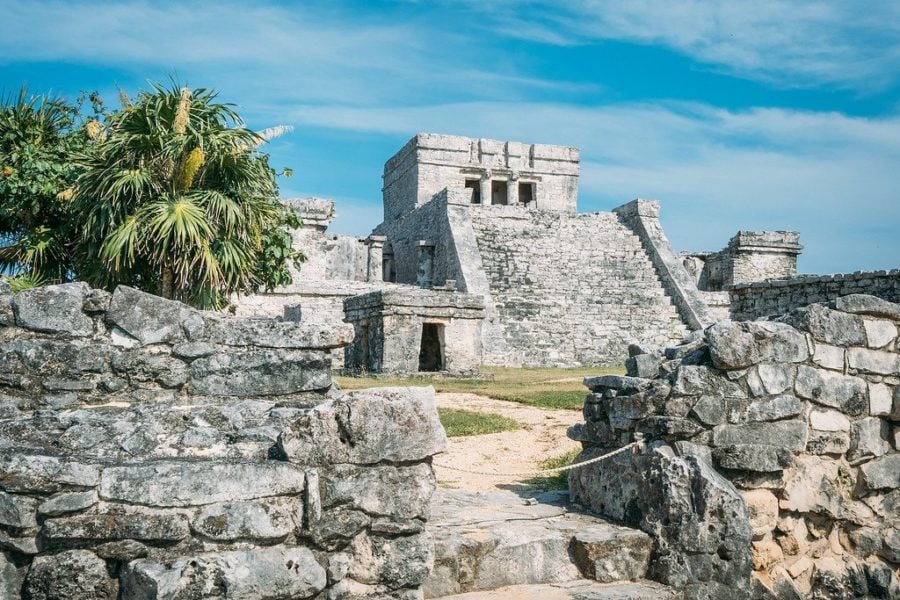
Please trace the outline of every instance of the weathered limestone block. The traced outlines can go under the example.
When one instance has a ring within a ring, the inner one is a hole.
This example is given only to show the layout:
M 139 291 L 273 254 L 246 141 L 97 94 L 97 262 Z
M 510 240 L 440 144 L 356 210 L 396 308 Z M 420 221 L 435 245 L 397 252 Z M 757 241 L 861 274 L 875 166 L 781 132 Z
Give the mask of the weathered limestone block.
M 272 542 L 285 539 L 293 529 L 302 526 L 303 509 L 301 499 L 293 498 L 289 500 L 279 499 L 269 499 L 261 501 L 235 502 L 209 505 L 203 508 L 191 522 L 191 529 L 202 537 L 217 541 L 231 542 L 240 540 Z
M 787 394 L 766 400 L 761 400 L 753 402 L 748 405 L 744 414 L 744 420 L 751 422 L 768 421 L 774 421 L 799 415 L 803 408 L 803 404 L 799 399 L 792 395 Z
M 774 446 L 754 444 L 739 444 L 720 447 L 713 450 L 712 455 L 719 468 L 735 470 L 746 470 L 765 473 L 778 472 L 793 464 L 793 456 L 790 450 L 779 448 Z
M 860 472 L 863 482 L 868 490 L 873 490 L 892 489 L 900 487 L 900 454 L 895 453 L 878 458 L 864 464 L 860 468 Z
M 877 417 L 867 417 L 853 422 L 851 430 L 851 442 L 849 459 L 854 460 L 866 456 L 880 457 L 890 451 L 891 447 L 889 441 L 889 426 L 887 422 Z
M 446 445 L 446 435 L 440 423 L 434 403 L 434 388 L 375 388 L 350 392 L 328 403 L 316 406 L 302 419 L 281 434 L 278 442 L 279 448 L 291 462 L 310 465 L 336 463 L 372 464 L 384 461 L 395 462 L 406 462 L 422 460 L 443 450 Z
M 868 346 L 875 349 L 883 348 L 894 341 L 897 338 L 898 332 L 897 326 L 890 321 L 867 319 L 863 320 Z
M 348 545 L 351 540 L 371 525 L 373 519 L 368 515 L 360 511 L 342 507 L 338 507 L 335 509 L 324 511 L 319 517 L 309 523 L 308 528 L 309 535 L 319 547 L 332 551 L 343 549 Z
M 654 354 L 641 354 L 629 357 L 625 362 L 626 370 L 628 376 L 643 378 L 653 378 L 657 376 L 661 365 L 663 361 L 661 357 Z
M 789 365 L 774 363 L 764 363 L 757 366 L 757 373 L 766 394 L 780 394 L 793 388 L 793 371 Z
M 44 522 L 42 530 L 43 537 L 50 542 L 72 544 L 89 541 L 91 542 L 130 539 L 139 541 L 158 542 L 174 542 L 183 539 L 189 535 L 188 520 L 184 515 L 175 513 L 164 513 L 144 511 L 135 511 L 124 513 L 105 513 L 49 519 Z
M 850 420 L 839 411 L 829 410 L 812 410 L 809 414 L 809 423 L 812 428 L 821 431 L 839 431 L 850 432 Z
M 613 531 L 606 527 L 579 529 L 573 538 L 574 560 L 584 576 L 602 583 L 641 579 L 645 577 L 649 566 L 653 543 L 647 534 L 637 530 L 627 530 Z
M 713 446 L 719 447 L 725 446 L 754 444 L 772 446 L 798 452 L 805 448 L 808 434 L 807 422 L 796 420 L 788 420 L 769 423 L 751 423 L 740 425 L 721 425 L 713 428 Z
M 858 316 L 830 309 L 820 304 L 811 304 L 811 305 L 797 309 L 787 317 L 788 322 L 799 329 L 809 331 L 815 341 L 838 346 L 866 345 L 866 334 L 863 324 L 863 320 Z
M 191 360 L 210 356 L 216 352 L 215 347 L 206 342 L 181 342 L 173 346 L 172 351 L 173 356 L 186 360 Z
M 889 416 L 892 412 L 892 393 L 890 387 L 884 384 L 869 382 L 869 414 L 876 416 Z
M 355 467 L 351 465 L 337 465 L 322 474 L 320 487 L 323 507 L 328 508 L 340 505 L 344 505 L 361 510 L 372 516 L 388 516 L 398 519 L 427 518 L 430 504 L 430 500 L 436 485 L 432 468 L 425 463 L 407 467 L 381 466 L 366 468 Z
M 828 369 L 841 370 L 845 367 L 845 349 L 840 347 L 828 345 L 823 343 L 816 343 L 813 361 L 817 365 Z
M 851 442 L 849 433 L 842 431 L 824 431 L 811 429 L 807 443 L 806 451 L 811 454 L 821 455 L 826 454 L 843 454 L 849 450 Z
M 756 338 L 759 349 L 760 360 L 771 362 L 777 362 L 796 363 L 805 361 L 809 356 L 809 348 L 805 336 L 791 326 L 784 323 L 765 321 L 755 321 L 742 324 Z
M 119 285 L 114 291 L 106 317 L 107 322 L 123 331 L 143 345 L 165 342 L 171 343 L 186 339 L 183 324 L 188 318 L 198 316 L 198 312 L 181 303 L 166 299 L 126 286 Z
M 0 552 L 0 598 L 12 600 L 20 600 L 20 586 L 18 573 L 14 564 L 8 560 L 3 552 Z M 0 282 L 4 283 L 6 282 L 0 279 Z
M 589 377 L 584 378 L 583 383 L 585 386 L 595 392 L 601 392 L 607 389 L 615 390 L 623 394 L 628 394 L 640 391 L 645 389 L 651 385 L 652 381 L 648 379 L 637 377 L 614 375 L 601 375 L 603 376 Z
M 893 303 L 874 296 L 861 294 L 852 294 L 836 298 L 834 303 L 837 309 L 844 312 L 867 315 L 877 317 L 881 317 L 900 321 L 900 304 Z
M 741 369 L 749 367 L 759 362 L 760 358 L 757 344 L 753 334 L 745 330 L 740 324 L 729 321 L 721 321 L 707 329 L 706 334 L 709 344 L 711 358 L 715 366 L 722 369 Z
M 328 388 L 331 384 L 330 359 L 322 352 L 303 350 L 254 350 L 229 354 L 217 354 L 193 361 L 190 366 L 191 380 L 189 384 L 190 393 L 198 395 L 227 396 L 253 396 L 282 395 Z
M 37 527 L 36 514 L 37 501 L 35 499 L 25 496 L 10 494 L 0 491 L 0 525 L 14 529 L 31 529 Z
M 100 484 L 100 495 L 102 499 L 126 502 L 138 505 L 161 507 L 186 507 L 221 502 L 247 500 L 284 495 L 297 495 L 303 493 L 305 480 L 303 471 L 294 465 L 277 461 L 255 462 L 185 461 L 161 461 L 142 464 L 110 467 L 104 469 Z
M 128 350 L 116 356 L 111 363 L 114 372 L 134 382 L 155 382 L 164 387 L 170 388 L 179 387 L 188 381 L 188 372 L 185 363 L 168 355 L 156 354 L 148 354 L 140 350 Z
M 877 522 L 875 515 L 866 505 L 851 498 L 850 493 L 852 482 L 846 474 L 841 472 L 838 462 L 829 459 L 810 455 L 795 456 L 796 466 L 785 471 L 785 483 L 779 506 L 783 510 L 804 513 L 818 513 L 834 519 L 846 519 L 858 525 L 872 525 Z
M 768 490 L 761 489 L 757 490 L 742 491 L 741 495 L 745 503 L 753 535 L 756 536 L 762 536 L 774 530 L 778 521 L 778 500 L 773 493 Z
M 731 381 L 707 367 L 703 366 L 682 365 L 677 369 L 675 381 L 672 391 L 677 394 L 688 395 L 699 395 L 704 394 L 724 397 L 741 398 L 746 397 L 746 392 L 736 383 Z
M 348 576 L 356 581 L 367 584 L 384 584 L 393 589 L 418 586 L 424 583 L 432 567 L 433 561 L 432 545 L 429 535 L 423 534 L 393 538 L 384 538 L 362 534 L 355 537 L 349 548 L 352 558 L 348 571 Z
M 795 389 L 797 395 L 824 405 L 840 409 L 844 413 L 855 416 L 863 414 L 868 408 L 868 389 L 865 381 L 857 377 L 847 376 L 802 365 L 798 367 Z
M 40 504 L 37 509 L 39 515 L 53 517 L 84 510 L 92 506 L 98 502 L 98 496 L 95 490 L 80 492 L 66 492 L 57 494 L 49 498 Z
M 118 596 L 118 582 L 108 574 L 105 562 L 91 552 L 84 550 L 72 550 L 53 555 L 36 557 L 32 563 L 25 582 L 26 597 L 35 600 L 115 600 Z
M 900 372 L 900 354 L 893 352 L 889 352 L 878 350 L 872 350 L 854 347 L 847 350 L 848 363 L 851 368 L 856 369 L 861 372 L 879 375 L 894 375 Z
M 83 311 L 84 299 L 90 288 L 83 282 L 47 286 L 25 290 L 14 295 L 11 302 L 17 325 L 27 329 L 48 333 L 56 333 L 76 337 L 90 336 L 93 332 L 93 322 Z
M 53 493 L 63 489 L 95 487 L 99 482 L 100 476 L 98 467 L 51 456 L 39 456 L 14 453 L 0 456 L 0 487 L 9 492 L 20 493 Z
M 253 346 L 288 349 L 333 348 L 343 347 L 353 340 L 353 326 L 343 323 L 330 324 L 286 321 L 277 321 L 272 319 L 211 317 L 206 319 L 205 337 L 209 342 L 231 346 Z
M 204 553 L 177 559 L 168 565 L 145 559 L 131 562 L 122 576 L 123 597 L 128 599 L 159 598 L 205 598 L 232 597 L 244 600 L 263 600 L 295 598 L 311 598 L 324 589 L 327 583 L 325 570 L 315 559 L 311 551 L 306 547 L 277 547 Z

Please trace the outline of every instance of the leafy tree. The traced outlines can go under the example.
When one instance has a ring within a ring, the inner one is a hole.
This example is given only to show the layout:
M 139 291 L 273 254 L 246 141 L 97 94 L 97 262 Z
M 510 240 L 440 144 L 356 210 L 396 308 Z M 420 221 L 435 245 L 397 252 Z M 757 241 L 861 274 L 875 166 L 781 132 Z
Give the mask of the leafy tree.
M 205 89 L 154 86 L 150 92 L 142 92 L 133 104 L 126 99 L 123 110 L 109 116 L 102 128 L 98 152 L 85 156 L 84 172 L 77 181 L 72 202 L 73 218 L 82 231 L 77 250 L 78 275 L 92 284 L 109 288 L 124 283 L 207 308 L 222 308 L 231 292 L 252 292 L 291 282 L 289 266 L 300 262 L 304 257 L 292 248 L 288 229 L 299 225 L 293 213 L 278 200 L 274 171 L 258 148 L 267 138 L 246 128 L 231 106 L 216 102 L 216 93 Z
M 25 283 L 52 283 L 72 279 L 75 268 L 73 249 L 76 233 L 70 218 L 72 185 L 81 170 L 75 157 L 87 154 L 96 143 L 87 133 L 99 127 L 96 121 L 81 119 L 79 112 L 83 99 L 71 105 L 61 99 L 30 95 L 25 87 L 18 94 L 0 99 L 0 272 L 17 274 Z M 100 110 L 99 100 L 94 95 L 95 112 Z

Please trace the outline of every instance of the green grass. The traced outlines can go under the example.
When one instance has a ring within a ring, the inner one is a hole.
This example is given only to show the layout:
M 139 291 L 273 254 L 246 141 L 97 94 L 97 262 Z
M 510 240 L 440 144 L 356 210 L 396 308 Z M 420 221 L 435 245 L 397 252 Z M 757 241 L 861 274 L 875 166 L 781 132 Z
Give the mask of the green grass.
M 343 389 L 355 389 L 386 386 L 418 386 L 433 385 L 438 392 L 467 392 L 502 400 L 511 401 L 542 408 L 581 410 L 587 391 L 582 384 L 583 377 L 610 374 L 623 374 L 625 370 L 620 367 L 599 366 L 572 368 L 519 368 L 489 367 L 484 369 L 486 377 L 476 378 L 454 378 L 438 375 L 427 375 L 394 378 L 388 377 L 354 377 L 340 376 L 336 378 Z
M 470 436 L 488 434 L 514 430 L 521 427 L 520 423 L 512 419 L 493 413 L 471 411 L 462 409 L 438 408 L 439 417 L 448 437 Z
M 548 490 L 568 490 L 568 471 L 552 475 L 535 477 L 529 482 Z M 555 457 L 551 457 L 539 463 L 538 469 L 550 469 L 571 465 L 580 452 L 580 449 L 575 449 Z

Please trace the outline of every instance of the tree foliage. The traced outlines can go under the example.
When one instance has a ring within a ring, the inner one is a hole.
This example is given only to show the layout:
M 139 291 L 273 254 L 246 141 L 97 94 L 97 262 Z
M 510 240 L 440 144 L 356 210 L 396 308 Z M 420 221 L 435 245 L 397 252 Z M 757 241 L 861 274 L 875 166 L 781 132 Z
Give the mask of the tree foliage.
M 18 274 L 25 280 L 51 283 L 69 280 L 75 273 L 74 250 L 77 229 L 70 218 L 72 186 L 82 169 L 80 158 L 90 152 L 96 144 L 87 133 L 89 121 L 80 117 L 81 98 L 76 104 L 68 104 L 64 99 L 30 95 L 25 87 L 17 95 L 6 97 L 0 101 L 0 240 L 0 271 Z
M 291 283 L 290 265 L 297 265 L 304 257 L 292 248 L 289 229 L 299 226 L 294 214 L 277 199 L 276 173 L 269 167 L 267 155 L 258 150 L 267 138 L 246 128 L 232 106 L 217 102 L 215 91 L 154 85 L 150 91 L 140 93 L 134 102 L 123 96 L 123 109 L 100 120 L 79 120 L 77 108 L 58 101 L 23 98 L 4 105 L 4 115 L 9 114 L 8 141 L 0 149 L 0 161 L 13 156 L 0 199 L 2 232 L 13 232 L 15 241 L 1 265 L 17 263 L 20 270 L 56 281 L 75 277 L 104 288 L 126 284 L 206 308 L 222 308 L 231 293 L 249 293 Z

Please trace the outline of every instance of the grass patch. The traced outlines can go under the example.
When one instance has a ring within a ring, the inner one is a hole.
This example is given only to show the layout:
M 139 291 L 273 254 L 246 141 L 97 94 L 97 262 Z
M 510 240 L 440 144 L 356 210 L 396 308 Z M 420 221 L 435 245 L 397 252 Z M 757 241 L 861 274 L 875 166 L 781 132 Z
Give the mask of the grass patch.
M 438 408 L 439 417 L 448 437 L 470 436 L 496 433 L 518 429 L 522 426 L 515 420 L 493 413 L 479 412 L 460 409 L 444 408 Z
M 426 375 L 396 378 L 384 377 L 352 377 L 340 376 L 336 378 L 344 390 L 386 386 L 418 386 L 433 385 L 438 392 L 467 392 L 502 400 L 511 401 L 542 408 L 580 410 L 587 392 L 582 383 L 583 377 L 610 374 L 624 374 L 623 367 L 598 366 L 571 368 L 521 368 L 489 367 L 484 369 L 487 376 L 480 378 L 454 378 L 438 375 Z
M 546 476 L 541 476 L 533 478 L 529 483 L 539 486 L 546 490 L 568 490 L 568 471 Z M 563 467 L 572 464 L 580 452 L 578 448 L 555 457 L 551 457 L 540 462 L 538 468 L 541 469 L 549 469 Z

